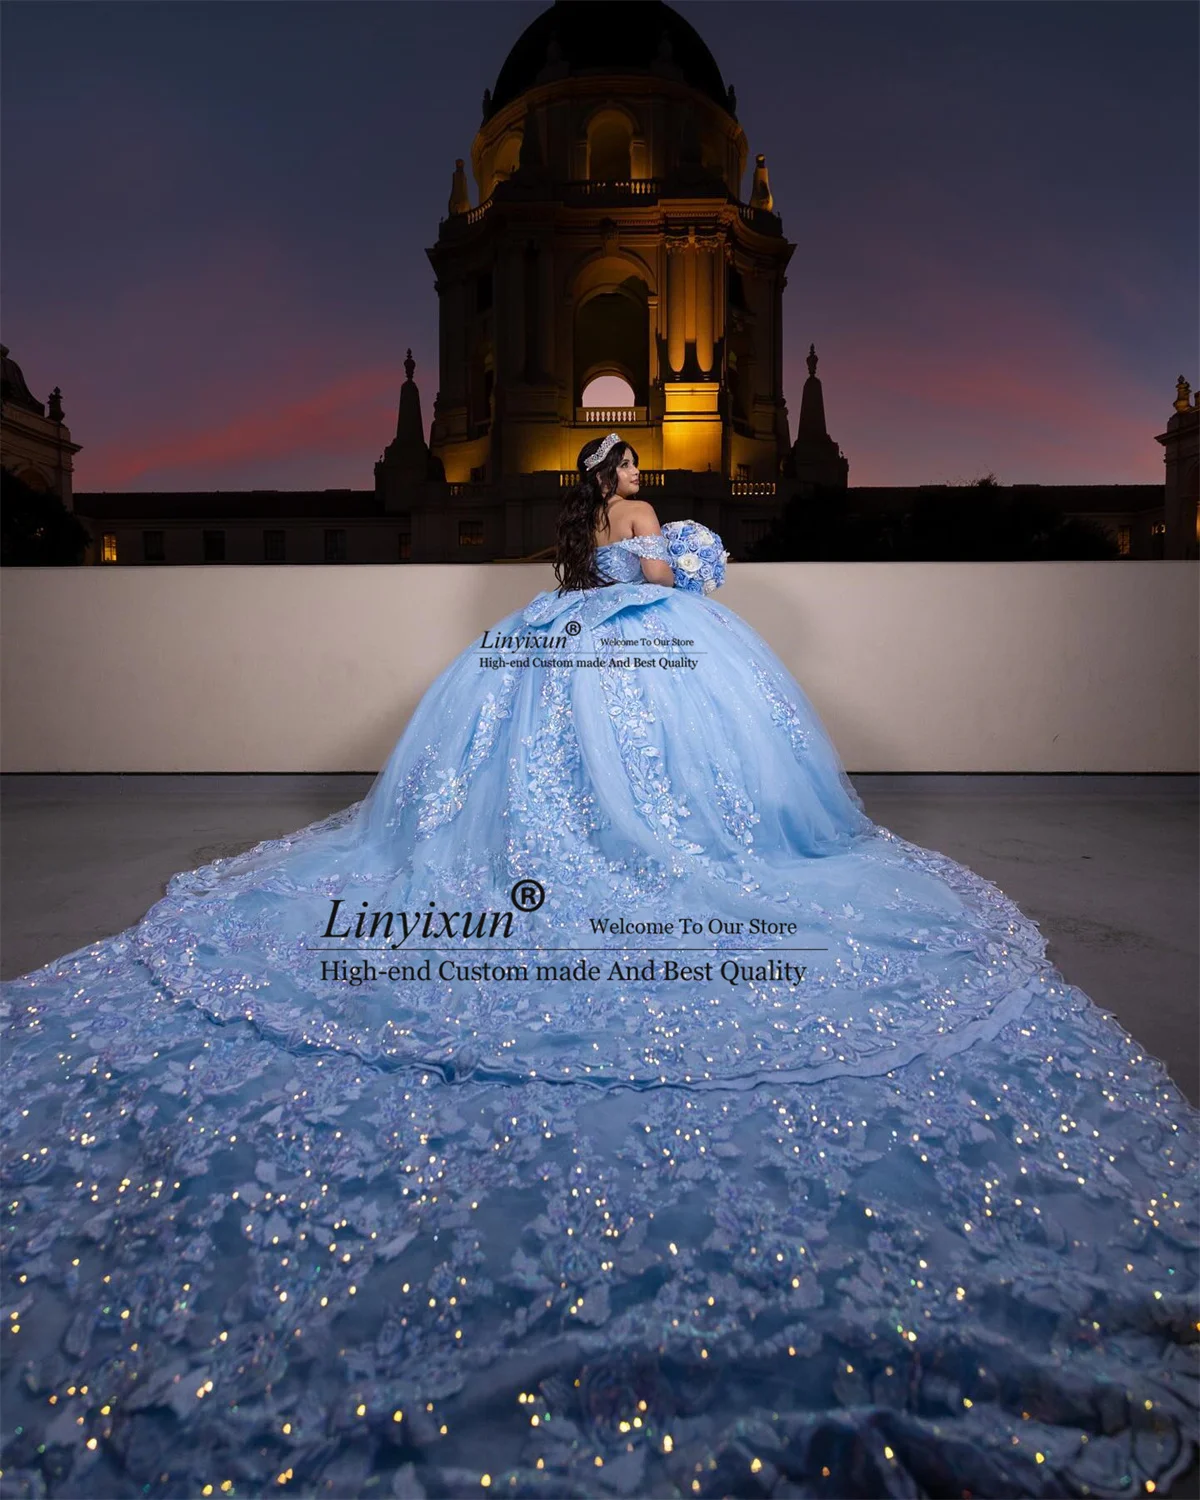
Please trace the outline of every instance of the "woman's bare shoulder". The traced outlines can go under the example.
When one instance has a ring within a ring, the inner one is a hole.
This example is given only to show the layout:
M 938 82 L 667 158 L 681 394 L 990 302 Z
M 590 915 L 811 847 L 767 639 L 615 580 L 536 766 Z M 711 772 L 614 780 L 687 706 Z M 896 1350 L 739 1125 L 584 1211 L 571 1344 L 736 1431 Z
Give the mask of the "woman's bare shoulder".
M 635 497 L 610 500 L 607 513 L 608 527 L 602 532 L 597 532 L 595 539 L 597 547 L 628 539 L 632 536 L 654 534 L 660 531 L 658 520 L 652 505 Z
M 628 521 L 634 535 L 651 535 L 661 533 L 661 527 L 653 505 L 648 501 L 632 498 L 629 502 Z

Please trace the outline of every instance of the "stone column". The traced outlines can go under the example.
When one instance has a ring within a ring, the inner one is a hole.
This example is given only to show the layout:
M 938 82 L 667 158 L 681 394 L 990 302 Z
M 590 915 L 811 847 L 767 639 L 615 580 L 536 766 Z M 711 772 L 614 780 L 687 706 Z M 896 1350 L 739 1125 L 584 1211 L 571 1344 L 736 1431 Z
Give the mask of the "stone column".
M 695 336 L 697 361 L 700 371 L 707 376 L 712 373 L 714 348 L 713 267 L 713 252 L 707 248 L 697 248 L 694 257 L 696 264 L 696 309 Z
M 731 251 L 727 242 L 719 243 L 714 253 L 713 262 L 714 338 L 721 341 L 727 356 L 728 346 L 728 322 L 727 289 L 728 268 L 731 260 Z
M 539 246 L 539 312 L 540 360 L 542 373 L 553 380 L 556 376 L 555 353 L 555 324 L 558 314 L 558 304 L 555 295 L 554 259 L 552 243 L 545 241 Z
M 540 300 L 539 247 L 530 242 L 524 248 L 522 255 L 522 290 L 524 307 L 523 330 L 523 355 L 522 370 L 525 381 L 536 382 L 539 377 L 540 348 L 539 305 Z
M 776 340 L 775 334 L 774 279 L 771 273 L 755 275 L 750 293 L 750 299 L 755 315 L 754 365 L 755 381 L 750 397 L 749 418 L 755 423 L 755 407 L 759 399 L 769 398 L 774 380 Z
M 454 276 L 439 284 L 440 302 L 439 333 L 439 390 L 446 405 L 456 404 L 466 400 L 465 375 L 467 359 L 467 343 L 465 323 L 465 285 L 460 276 Z
M 686 348 L 686 308 L 685 289 L 686 265 L 690 258 L 686 253 L 685 247 L 667 245 L 667 271 L 668 287 L 667 310 L 667 344 L 668 362 L 673 373 L 678 374 L 683 371 Z
M 697 264 L 698 254 L 693 240 L 684 255 L 685 279 L 685 342 L 695 344 L 697 333 Z
M 509 242 L 501 248 L 497 263 L 494 302 L 496 373 L 497 384 L 506 383 L 520 377 L 524 366 L 524 296 L 523 253 L 521 244 Z

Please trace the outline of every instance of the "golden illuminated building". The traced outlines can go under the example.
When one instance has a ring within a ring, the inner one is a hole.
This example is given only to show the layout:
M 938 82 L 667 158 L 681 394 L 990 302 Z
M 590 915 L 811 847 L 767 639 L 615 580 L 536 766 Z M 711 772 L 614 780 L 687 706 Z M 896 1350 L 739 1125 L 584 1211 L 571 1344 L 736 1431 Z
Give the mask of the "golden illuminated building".
M 619 26 L 606 4 L 561 0 L 536 18 L 514 45 L 489 93 L 469 156 L 474 202 L 462 159 L 453 170 L 447 213 L 430 254 L 439 307 L 439 387 L 426 454 L 411 427 L 376 469 L 390 507 L 413 512 L 414 558 L 442 549 L 447 514 L 483 528 L 483 547 L 494 555 L 519 555 L 551 542 L 560 489 L 586 440 L 615 427 L 635 444 L 651 495 L 656 490 L 740 540 L 739 519 L 771 517 L 791 446 L 783 388 L 782 297 L 792 251 L 773 200 L 764 155 L 757 156 L 743 201 L 749 149 L 733 96 L 708 48 L 686 20 L 664 3 L 625 4 Z M 596 400 L 595 381 L 624 382 L 624 401 Z
M 609 7 L 566 0 L 540 15 L 518 41 L 501 70 L 470 153 L 479 204 L 471 207 L 457 168 L 448 213 L 430 256 L 438 280 L 441 378 L 431 443 L 450 481 L 569 469 L 596 424 L 627 430 L 648 469 L 716 472 L 731 478 L 744 465 L 755 480 L 774 480 L 789 443 L 782 379 L 780 324 L 784 271 L 793 249 L 774 210 L 761 156 L 749 203 L 739 201 L 748 145 L 715 61 L 693 29 L 666 5 L 648 5 L 636 26 L 614 26 Z M 598 416 L 583 400 L 590 383 L 603 375 L 620 377 L 634 398 L 615 418 Z

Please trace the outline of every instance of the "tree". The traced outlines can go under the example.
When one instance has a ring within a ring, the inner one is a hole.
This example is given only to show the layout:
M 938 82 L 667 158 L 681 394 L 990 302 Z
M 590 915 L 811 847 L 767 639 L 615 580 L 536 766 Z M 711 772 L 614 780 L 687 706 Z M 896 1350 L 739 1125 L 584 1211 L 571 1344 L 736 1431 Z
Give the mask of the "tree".
M 1116 543 L 1096 522 L 1064 514 L 1038 492 L 1018 487 L 1006 489 L 990 473 L 969 486 L 921 490 L 905 510 L 852 509 L 853 492 L 817 488 L 811 496 L 792 496 L 767 534 L 746 551 L 749 561 L 999 561 L 1112 559 L 1119 556 Z
M 792 497 L 764 536 L 746 548 L 747 561 L 875 561 L 890 559 L 892 539 L 889 528 L 898 518 L 877 513 L 848 509 L 846 491 L 828 490 L 819 486 L 809 495 Z
M 1019 487 L 1003 489 L 990 474 L 962 491 L 930 490 L 920 495 L 906 516 L 896 556 L 908 561 L 997 561 L 1114 559 L 1119 556 L 1116 543 L 1096 522 L 1064 514 L 1042 495 Z
M 69 511 L 56 494 L 36 491 L 7 469 L 1 469 L 0 477 L 0 566 L 68 566 L 82 564 L 86 548 L 92 539 L 80 519 Z

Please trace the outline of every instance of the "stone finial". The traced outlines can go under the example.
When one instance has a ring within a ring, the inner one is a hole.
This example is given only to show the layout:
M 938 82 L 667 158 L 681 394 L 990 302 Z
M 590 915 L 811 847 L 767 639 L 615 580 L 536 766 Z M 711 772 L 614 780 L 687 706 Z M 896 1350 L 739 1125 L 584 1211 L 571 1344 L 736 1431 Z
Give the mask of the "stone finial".
M 388 472 L 393 481 L 406 483 L 422 481 L 429 476 L 430 460 L 429 450 L 425 442 L 419 390 L 414 381 L 415 363 L 410 348 L 404 361 L 406 377 L 400 388 L 395 439 L 388 445 L 380 462 Z
M 774 201 L 769 182 L 765 154 L 756 154 L 756 163 L 754 171 L 750 203 L 751 207 L 769 212 L 773 210 Z
M 834 472 L 840 467 L 836 460 L 837 448 L 827 431 L 822 384 L 817 375 L 818 357 L 813 343 L 806 358 L 808 376 L 803 386 L 796 441 L 793 447 L 793 462 L 800 460 L 809 465 L 815 462 L 819 466 L 832 463 Z
M 470 208 L 470 197 L 465 175 L 463 158 L 456 159 L 448 207 L 449 215 L 454 216 L 468 212 Z
M 56 386 L 48 398 L 48 416 L 51 421 L 62 422 L 64 418 L 61 397 L 61 389 Z
M 737 115 L 737 98 L 734 86 L 730 84 L 727 89 L 726 102 L 727 112 L 736 119 Z
M 1189 409 L 1189 402 L 1190 384 L 1181 374 L 1177 381 L 1176 397 L 1174 403 L 1174 408 L 1178 413 Z
M 482 97 L 482 104 L 481 108 L 482 116 L 485 121 L 490 116 L 492 108 L 492 98 L 490 89 L 485 88 Z

